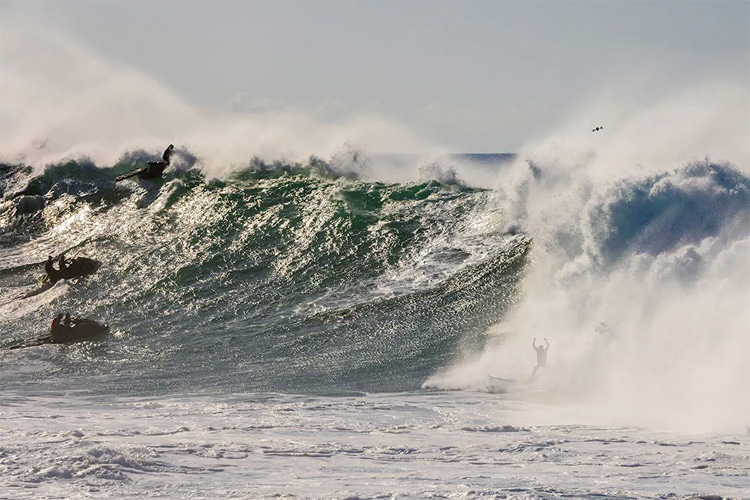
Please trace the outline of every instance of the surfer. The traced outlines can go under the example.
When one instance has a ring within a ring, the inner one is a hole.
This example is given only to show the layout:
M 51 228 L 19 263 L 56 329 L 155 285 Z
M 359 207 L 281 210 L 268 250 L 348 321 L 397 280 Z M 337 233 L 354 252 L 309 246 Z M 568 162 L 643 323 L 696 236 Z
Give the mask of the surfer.
M 76 330 L 78 326 L 82 321 L 78 319 L 72 320 L 69 312 L 67 312 L 61 324 L 58 322 L 55 326 L 53 321 L 53 326 L 50 332 L 50 336 L 52 343 L 63 343 L 77 340 L 79 336 L 85 336 Z M 61 314 L 57 316 L 62 316 Z
M 163 161 L 167 164 L 171 163 L 170 162 L 170 158 L 174 147 L 171 143 L 164 152 L 163 155 Z
M 536 343 L 536 338 L 533 338 L 532 346 L 536 352 L 537 356 L 537 363 L 532 374 L 532 379 L 539 368 L 546 368 L 546 362 L 547 354 L 549 347 L 549 343 L 546 338 L 544 338 L 545 344 L 546 342 L 546 347 L 541 345 L 537 346 Z
M 137 175 L 139 179 L 152 179 L 161 177 L 166 167 L 170 165 L 171 156 L 175 147 L 171 143 L 162 154 L 162 161 L 151 161 L 147 162 L 147 166 L 139 168 L 118 176 L 115 179 L 115 183 Z
M 163 161 L 159 162 L 148 162 L 148 166 L 145 171 L 138 174 L 139 178 L 143 178 L 146 179 L 150 178 L 161 177 L 164 170 L 170 163 L 170 158 L 172 154 L 174 147 L 171 143 L 164 152 L 162 157 Z
M 63 252 L 60 256 L 58 261 L 58 265 L 60 272 L 63 272 L 68 266 L 69 262 L 65 257 L 64 253 Z
M 61 312 L 53 319 L 50 331 L 49 337 L 53 343 L 56 342 L 60 342 L 69 337 L 69 332 L 71 328 L 71 320 L 69 312 L 65 315 L 65 319 L 63 320 L 63 315 Z
M 54 317 L 51 324 L 50 331 L 51 333 L 56 330 L 56 329 L 60 324 L 61 321 L 63 317 L 63 313 L 59 313 L 55 318 Z
M 54 268 L 54 260 L 52 256 L 48 256 L 48 259 L 45 265 L 45 271 L 47 274 L 50 282 L 53 286 L 61 277 L 60 272 Z

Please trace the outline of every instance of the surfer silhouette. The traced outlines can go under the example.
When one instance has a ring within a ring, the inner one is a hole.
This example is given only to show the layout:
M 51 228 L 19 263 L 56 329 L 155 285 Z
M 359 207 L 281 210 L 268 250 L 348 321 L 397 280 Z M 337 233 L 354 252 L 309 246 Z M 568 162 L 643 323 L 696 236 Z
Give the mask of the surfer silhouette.
M 53 286 L 60 278 L 60 272 L 53 267 L 54 260 L 52 256 L 48 256 L 48 259 L 45 265 L 45 271 L 47 274 L 50 282 Z
M 541 345 L 537 346 L 536 343 L 536 338 L 533 338 L 532 346 L 536 352 L 537 356 L 537 363 L 532 373 L 532 379 L 536 373 L 539 368 L 546 368 L 546 362 L 547 354 L 549 347 L 549 343 L 545 337 L 544 340 L 546 347 Z
M 58 263 L 59 268 L 60 272 L 64 271 L 68 266 L 69 262 L 65 257 L 64 253 L 62 253 L 59 258 Z
M 170 163 L 170 158 L 174 147 L 171 143 L 166 149 L 163 154 L 163 161 L 168 164 Z
M 162 154 L 162 161 L 152 161 L 148 162 L 146 167 L 139 168 L 118 176 L 115 179 L 115 183 L 137 175 L 139 179 L 152 179 L 161 177 L 166 167 L 170 165 L 170 161 L 174 148 L 174 147 L 171 143 Z
M 170 165 L 170 158 L 173 151 L 174 147 L 171 143 L 164 152 L 162 157 L 163 161 L 159 162 L 148 162 L 148 167 L 142 172 L 138 174 L 138 178 L 147 179 L 161 177 L 165 168 Z
M 59 319 L 63 314 L 58 315 L 53 322 L 50 333 L 51 341 L 53 343 L 61 343 L 70 341 L 75 338 L 75 334 L 74 327 L 78 324 L 78 320 L 72 320 L 69 312 L 65 314 L 64 318 L 61 323 Z
M 61 320 L 62 322 L 63 315 L 64 314 L 60 313 L 58 315 L 53 318 L 50 329 L 51 332 L 55 331 L 60 324 Z
M 70 327 L 70 316 L 66 314 L 65 320 L 63 320 L 63 314 L 59 313 L 52 321 L 49 337 L 53 342 L 56 339 L 60 339 L 64 334 Z

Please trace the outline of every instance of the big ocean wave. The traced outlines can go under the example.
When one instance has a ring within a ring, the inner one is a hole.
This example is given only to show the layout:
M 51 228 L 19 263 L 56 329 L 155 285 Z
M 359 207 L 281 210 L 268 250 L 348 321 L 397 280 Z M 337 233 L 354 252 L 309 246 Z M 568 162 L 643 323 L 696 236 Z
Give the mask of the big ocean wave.
M 97 392 L 149 394 L 175 390 L 284 391 L 307 393 L 413 390 L 421 386 L 446 388 L 481 387 L 463 372 L 520 375 L 529 368 L 527 340 L 532 336 L 556 338 L 557 359 L 568 363 L 555 379 L 577 388 L 583 378 L 601 380 L 604 356 L 591 354 L 592 341 L 601 354 L 608 352 L 614 339 L 643 342 L 644 327 L 674 302 L 681 303 L 715 274 L 717 263 L 733 269 L 727 279 L 741 279 L 746 270 L 750 217 L 750 178 L 729 164 L 701 160 L 655 174 L 624 178 L 598 186 L 565 178 L 548 166 L 523 158 L 490 166 L 503 181 L 495 190 L 467 187 L 445 166 L 431 164 L 432 180 L 398 184 L 359 180 L 357 173 L 313 157 L 308 162 L 267 164 L 255 158 L 223 180 L 206 181 L 189 152 L 182 149 L 175 169 L 160 181 L 113 183 L 113 178 L 144 159 L 143 151 L 128 153 L 112 168 L 100 168 L 88 160 L 71 160 L 47 166 L 41 174 L 23 165 L 3 165 L 0 285 L 3 289 L 0 322 L 5 346 L 43 334 L 53 314 L 63 310 L 111 324 L 114 334 L 98 342 L 47 350 L 4 351 L 3 383 L 8 387 L 31 384 L 56 390 L 66 383 Z M 46 255 L 62 252 L 101 260 L 100 271 L 75 283 L 61 282 L 46 293 L 23 299 L 36 286 Z M 732 327 L 711 334 L 716 349 L 740 340 Z M 674 287 L 671 301 L 653 298 L 667 284 Z M 678 340 L 668 327 L 664 343 Z M 627 332 L 632 322 L 641 333 Z
M 180 147 L 173 167 L 162 180 L 114 182 L 114 177 L 149 158 L 142 150 L 127 153 L 114 166 L 103 168 L 84 158 L 51 164 L 41 171 L 22 165 L 2 165 L 0 220 L 1 340 L 4 347 L 43 334 L 53 315 L 63 310 L 111 324 L 114 333 L 99 341 L 64 347 L 3 351 L 2 384 L 60 391 L 61 387 L 98 393 L 147 394 L 180 391 L 335 393 L 354 391 L 401 391 L 425 388 L 485 390 L 487 374 L 525 380 L 534 364 L 529 339 L 550 337 L 553 347 L 550 366 L 538 383 L 558 394 L 596 396 L 620 413 L 649 406 L 659 416 L 692 408 L 730 408 L 734 415 L 747 415 L 747 402 L 735 396 L 750 375 L 742 353 L 749 348 L 746 334 L 750 245 L 750 176 L 732 164 L 708 159 L 594 180 L 588 156 L 571 158 L 570 165 L 531 156 L 449 157 L 422 167 L 422 181 L 395 183 L 367 180 L 367 160 L 350 150 L 349 161 L 264 162 L 256 157 L 223 178 L 205 179 L 196 156 Z M 97 273 L 74 282 L 61 281 L 46 293 L 22 298 L 37 287 L 45 257 L 62 253 L 95 258 L 104 264 Z M 497 179 L 494 188 L 469 187 L 455 171 L 468 161 Z
M 65 348 L 54 356 L 65 356 L 65 363 L 43 362 L 30 369 L 24 354 L 14 362 L 28 366 L 21 373 L 6 370 L 6 384 L 73 382 L 76 378 L 97 379 L 92 391 L 139 392 L 215 389 L 265 391 L 334 392 L 349 390 L 402 390 L 419 387 L 426 377 L 461 354 L 481 349 L 487 327 L 501 318 L 515 300 L 531 241 L 527 236 L 510 234 L 492 225 L 479 224 L 492 192 L 440 180 L 403 184 L 364 182 L 315 157 L 302 164 L 266 164 L 256 159 L 226 179 L 207 182 L 199 171 L 177 161 L 177 171 L 156 182 L 113 183 L 114 176 L 132 167 L 141 154 L 128 154 L 113 168 L 99 168 L 90 161 L 73 160 L 47 166 L 40 176 L 24 165 L 4 165 L 1 239 L 2 341 L 6 346 L 44 333 L 52 316 L 60 310 L 110 323 L 115 333 L 99 343 Z M 24 294 L 35 288 L 46 256 L 64 251 L 69 258 L 81 254 L 103 262 L 100 271 L 75 283 L 59 282 L 52 290 L 24 300 Z
M 597 412 L 717 420 L 717 414 L 746 426 L 749 421 L 750 343 L 750 254 L 748 184 L 750 164 L 747 80 L 704 71 L 655 92 L 650 71 L 643 85 L 618 73 L 571 109 L 566 123 L 548 123 L 514 157 L 419 160 L 369 157 L 386 152 L 444 154 L 442 145 L 430 144 L 408 127 L 374 113 L 331 122 L 294 107 L 265 112 L 196 108 L 149 76 L 105 58 L 46 27 L 9 23 L 3 33 L 2 107 L 0 166 L 0 348 L 45 334 L 52 316 L 65 311 L 111 324 L 112 333 L 97 342 L 0 351 L 0 381 L 6 390 L 90 391 L 108 395 L 212 390 L 293 392 L 392 391 L 426 388 L 485 390 L 488 376 L 527 380 L 535 362 L 531 339 L 550 340 L 549 364 L 533 387 L 558 396 L 595 399 Z M 24 299 L 37 287 L 45 258 L 63 251 L 103 262 L 97 273 Z M 113 183 L 115 176 L 154 158 L 170 141 L 177 145 L 173 167 L 161 181 Z M 606 130 L 590 133 L 592 126 L 606 124 Z

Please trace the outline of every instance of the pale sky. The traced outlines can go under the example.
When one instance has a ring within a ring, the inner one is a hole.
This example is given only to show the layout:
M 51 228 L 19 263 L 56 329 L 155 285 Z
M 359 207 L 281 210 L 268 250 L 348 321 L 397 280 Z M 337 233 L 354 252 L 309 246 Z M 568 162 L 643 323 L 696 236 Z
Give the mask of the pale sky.
M 52 29 L 106 59 L 142 72 L 197 109 L 228 109 L 245 113 L 291 108 L 307 111 L 318 123 L 333 123 L 364 114 L 378 114 L 399 122 L 429 140 L 462 152 L 514 152 L 530 136 L 553 128 L 593 96 L 623 92 L 629 100 L 656 98 L 695 83 L 726 80 L 750 87 L 750 1 L 666 2 L 609 1 L 507 2 L 368 2 L 362 1 L 250 2 L 106 1 L 12 2 L 1 0 L 0 26 L 32 24 Z M 580 124 L 585 128 L 608 122 L 604 115 L 599 122 Z

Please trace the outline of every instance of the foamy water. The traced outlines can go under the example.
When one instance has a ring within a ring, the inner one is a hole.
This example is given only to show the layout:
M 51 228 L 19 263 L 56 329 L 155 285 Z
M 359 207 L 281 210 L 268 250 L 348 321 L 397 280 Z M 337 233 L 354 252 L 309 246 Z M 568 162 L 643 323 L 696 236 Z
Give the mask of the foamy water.
M 549 498 L 569 497 L 604 498 L 648 498 L 708 496 L 739 498 L 749 496 L 750 448 L 747 435 L 719 434 L 691 434 L 623 426 L 577 425 L 583 408 L 551 400 L 545 394 L 504 396 L 481 393 L 424 393 L 378 394 L 322 397 L 283 395 L 199 395 L 163 398 L 88 398 L 23 395 L 5 397 L 0 422 L 3 438 L 0 467 L 2 498 L 64 497 L 69 498 L 275 498 L 279 496 L 305 498 L 423 498 L 430 497 L 467 498 L 500 497 Z

